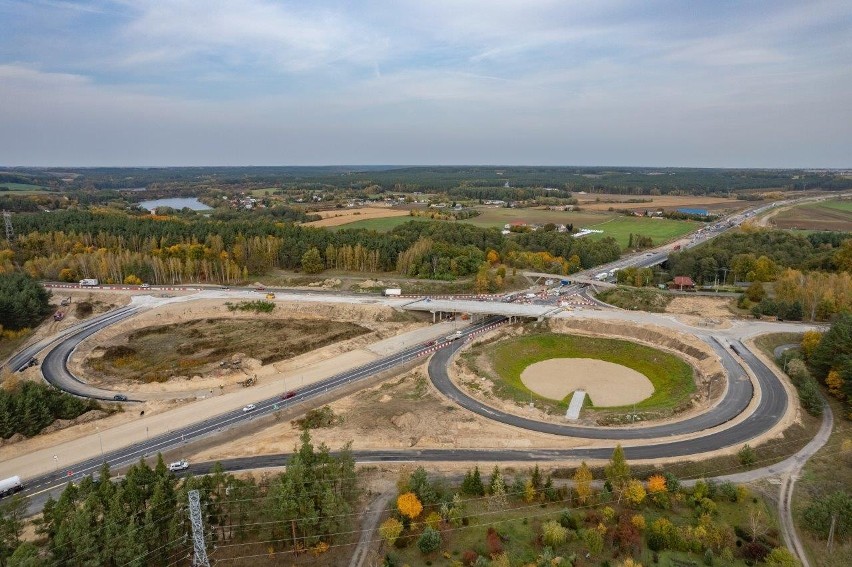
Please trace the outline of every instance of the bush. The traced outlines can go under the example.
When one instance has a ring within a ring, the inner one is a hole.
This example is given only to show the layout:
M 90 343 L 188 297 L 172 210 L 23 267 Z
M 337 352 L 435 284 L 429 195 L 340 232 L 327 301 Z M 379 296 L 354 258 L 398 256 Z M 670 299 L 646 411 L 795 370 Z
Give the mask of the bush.
M 567 529 L 574 530 L 578 530 L 578 523 L 576 518 L 569 509 L 563 509 L 560 514 L 559 521 L 560 525 Z
M 418 547 L 422 553 L 426 554 L 438 550 L 441 544 L 441 537 L 438 531 L 430 527 L 426 527 L 417 542 Z
M 502 554 L 504 550 L 502 540 L 500 536 L 493 527 L 489 527 L 486 536 L 486 542 L 489 556 L 493 557 L 493 556 Z
M 745 444 L 738 453 L 738 457 L 739 461 L 742 466 L 749 466 L 755 463 L 757 459 L 755 451 L 751 448 L 749 444 Z
M 567 529 L 560 524 L 559 522 L 551 520 L 546 522 L 542 525 L 542 538 L 545 544 L 554 547 L 563 544 L 567 539 Z
M 844 491 L 838 491 L 831 494 L 816 498 L 805 508 L 803 515 L 807 529 L 817 534 L 823 538 L 827 538 L 830 527 L 832 515 L 836 515 L 837 519 L 835 527 L 835 534 L 838 539 L 843 539 L 852 532 L 852 494 Z
M 746 543 L 742 549 L 742 557 L 748 562 L 756 563 L 764 560 L 770 554 L 770 549 L 764 544 L 758 541 Z
M 273 302 L 264 300 L 257 300 L 255 301 L 245 301 L 235 304 L 228 302 L 225 304 L 229 311 L 249 311 L 257 313 L 270 313 L 275 309 L 275 305 Z
M 304 430 L 317 429 L 317 428 L 332 427 L 341 423 L 343 418 L 334 414 L 333 410 L 327 405 L 317 409 L 313 409 L 307 412 L 304 417 L 293 421 L 292 424 Z

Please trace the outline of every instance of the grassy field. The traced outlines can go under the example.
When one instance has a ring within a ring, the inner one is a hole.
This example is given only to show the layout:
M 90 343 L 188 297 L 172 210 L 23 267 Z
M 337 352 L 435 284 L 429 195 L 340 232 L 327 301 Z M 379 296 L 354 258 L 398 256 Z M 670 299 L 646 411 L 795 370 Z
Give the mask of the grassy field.
M 487 346 L 485 352 L 499 378 L 494 388 L 497 395 L 519 401 L 529 401 L 531 396 L 539 402 L 546 405 L 552 402 L 531 392 L 522 382 L 520 376 L 523 370 L 533 363 L 553 358 L 592 358 L 626 366 L 646 376 L 654 386 L 654 394 L 636 405 L 637 410 L 649 411 L 674 409 L 688 400 L 695 388 L 692 368 L 680 358 L 646 346 L 622 340 L 544 333 L 510 339 Z M 564 410 L 570 400 L 570 393 L 563 401 L 556 404 L 554 409 Z
M 600 234 L 591 234 L 585 238 L 599 239 L 609 236 L 614 237 L 623 248 L 627 247 L 630 233 L 651 237 L 655 246 L 678 238 L 699 228 L 703 224 L 692 221 L 682 221 L 659 218 L 618 216 L 603 222 L 585 227 L 605 231 Z
M 31 184 L 11 183 L 3 182 L 5 183 L 0 183 L 0 194 L 7 192 L 13 192 L 21 194 L 39 194 L 48 192 L 46 187 Z
M 502 228 L 507 224 L 515 221 L 519 221 L 531 224 L 545 224 L 549 223 L 560 224 L 573 223 L 576 227 L 599 223 L 613 217 L 613 215 L 609 214 L 566 211 L 558 211 L 530 208 L 477 207 L 481 215 L 462 221 L 476 226 Z
M 852 200 L 835 200 L 803 205 L 780 212 L 770 220 L 777 228 L 788 229 L 852 232 Z
M 237 353 L 242 353 L 251 358 L 259 359 L 266 364 L 293 357 L 317 348 L 366 333 L 368 329 L 352 323 L 306 319 L 273 320 L 272 319 L 212 319 L 196 320 L 170 325 L 147 327 L 130 333 L 125 343 L 108 346 L 102 350 L 102 356 L 89 358 L 86 365 L 103 376 L 118 380 L 165 381 L 172 377 L 201 374 L 218 367 L 219 363 Z

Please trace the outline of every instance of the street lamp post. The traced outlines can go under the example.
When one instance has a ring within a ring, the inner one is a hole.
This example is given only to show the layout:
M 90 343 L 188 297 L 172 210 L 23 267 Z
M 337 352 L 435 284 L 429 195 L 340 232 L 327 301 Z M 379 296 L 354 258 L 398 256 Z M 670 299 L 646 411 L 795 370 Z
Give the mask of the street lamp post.
M 53 455 L 53 458 L 55 462 L 55 470 L 58 475 L 58 457 L 57 455 Z

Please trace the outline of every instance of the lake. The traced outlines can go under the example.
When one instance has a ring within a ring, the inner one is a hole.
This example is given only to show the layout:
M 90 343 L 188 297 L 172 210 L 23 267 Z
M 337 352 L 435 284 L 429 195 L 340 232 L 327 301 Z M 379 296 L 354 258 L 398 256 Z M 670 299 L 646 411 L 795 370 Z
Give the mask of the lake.
M 148 210 L 151 211 L 159 207 L 170 207 L 177 210 L 188 208 L 198 211 L 207 210 L 211 208 L 201 202 L 196 198 L 165 198 L 167 199 L 162 199 L 143 201 L 139 203 L 139 206 Z

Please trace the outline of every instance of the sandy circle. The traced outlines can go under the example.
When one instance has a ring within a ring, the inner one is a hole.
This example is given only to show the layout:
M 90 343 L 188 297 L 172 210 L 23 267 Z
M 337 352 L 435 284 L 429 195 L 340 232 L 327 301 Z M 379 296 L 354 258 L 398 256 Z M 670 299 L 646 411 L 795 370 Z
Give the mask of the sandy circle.
M 532 364 L 524 369 L 520 378 L 524 385 L 537 394 L 550 399 L 561 400 L 574 391 L 580 389 L 584 390 L 596 407 L 622 406 L 639 402 L 651 396 L 654 392 L 654 387 L 648 378 L 639 372 L 621 365 L 595 359 L 581 358 L 554 358 Z

